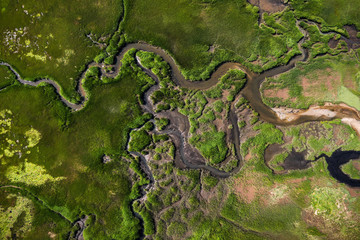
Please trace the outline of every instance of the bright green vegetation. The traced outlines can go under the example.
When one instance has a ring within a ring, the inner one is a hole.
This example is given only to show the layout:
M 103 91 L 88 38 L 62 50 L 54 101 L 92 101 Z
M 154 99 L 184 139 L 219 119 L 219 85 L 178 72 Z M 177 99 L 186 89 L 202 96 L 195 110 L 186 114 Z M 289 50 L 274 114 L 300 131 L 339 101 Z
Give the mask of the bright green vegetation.
M 164 130 L 165 128 L 169 123 L 169 119 L 163 118 L 159 118 L 161 119 L 155 119 L 155 125 L 157 126 L 158 130 Z
M 353 179 L 360 179 L 360 173 L 359 169 L 358 169 L 354 166 L 356 163 L 358 167 L 359 165 L 358 161 L 357 161 L 352 160 L 347 163 L 341 166 L 341 170 L 346 174 L 350 176 Z
M 108 44 L 110 35 L 117 29 L 117 23 L 122 15 L 122 1 L 118 0 L 114 0 L 104 1 L 100 3 L 96 1 L 84 0 L 75 2 L 71 1 L 36 1 L 30 0 L 19 2 L 5 0 L 0 3 L 1 14 L 0 19 L 1 24 L 0 29 L 0 59 L 10 63 L 20 72 L 22 77 L 29 79 L 35 79 L 41 77 L 49 77 L 59 82 L 63 89 L 63 93 L 69 98 L 73 100 L 78 100 L 78 97 L 74 91 L 78 78 L 86 63 L 92 60 L 100 50 L 86 35 L 91 34 L 92 40 Z
M 262 85 L 263 102 L 272 107 L 281 106 L 287 106 L 295 108 L 307 108 L 313 104 L 321 104 L 325 102 L 343 102 L 351 106 L 358 108 L 360 107 L 359 96 L 359 82 L 358 80 L 359 64 L 354 53 L 347 53 L 332 57 L 326 56 L 319 57 L 306 63 L 298 63 L 299 67 L 291 70 L 283 74 L 276 78 L 267 79 Z M 276 97 L 273 95 L 268 95 L 265 91 L 272 91 L 275 93 L 281 90 L 288 92 L 288 97 Z
M 230 102 L 234 101 L 235 96 L 238 94 L 243 87 L 246 81 L 245 76 L 245 74 L 241 71 L 233 69 L 231 69 L 224 75 L 219 79 L 219 83 L 215 86 L 205 92 L 206 97 L 215 99 L 222 98 L 224 90 L 229 90 L 229 95 L 228 95 L 226 100 Z M 216 104 L 218 105 L 214 106 L 217 111 L 221 106 L 220 102 Z
M 30 148 L 36 146 L 39 142 L 41 138 L 41 133 L 40 133 L 35 129 L 31 128 L 31 129 L 25 132 L 25 136 L 27 139 L 28 143 L 28 147 Z
M 146 148 L 151 142 L 151 137 L 143 128 L 142 130 L 132 131 L 130 134 L 130 139 L 131 139 L 129 143 L 129 151 L 135 151 L 139 152 Z
M 345 103 L 350 106 L 357 108 L 355 109 L 360 109 L 360 99 L 358 94 L 357 96 L 358 91 L 355 92 L 355 93 L 350 90 L 347 88 L 343 86 L 342 85 L 338 92 L 338 101 L 340 101 Z
M 28 163 L 25 159 L 24 165 L 16 166 L 12 166 L 8 168 L 6 173 L 5 175 L 9 180 L 10 182 L 17 183 L 23 183 L 28 185 L 39 186 L 44 184 L 47 182 L 56 182 L 64 179 L 64 177 L 57 177 L 55 178 L 48 174 L 46 174 L 46 170 L 41 166 L 32 163 Z
M 227 151 L 228 149 L 224 141 L 225 133 L 221 132 L 211 131 L 207 132 L 203 132 L 203 134 L 199 137 L 195 136 L 189 140 L 191 144 L 195 145 L 200 151 L 204 157 L 210 160 L 210 162 L 216 164 L 222 162 L 226 156 Z
M 0 195 L 1 200 L 0 207 L 0 237 L 3 239 L 8 239 L 15 235 L 20 238 L 33 239 L 37 239 L 40 237 L 48 238 L 50 236 L 56 237 L 61 239 L 66 238 L 66 236 L 71 229 L 71 225 L 70 222 L 63 218 L 55 212 L 53 212 L 44 206 L 32 196 L 25 192 L 18 189 L 6 188 L 0 188 Z
M 343 207 L 345 206 L 339 206 L 341 202 L 341 199 L 348 197 L 348 192 L 326 187 L 323 188 L 315 188 L 315 189 L 310 196 L 311 200 L 311 205 L 314 209 L 320 215 L 325 215 L 332 218 L 332 220 L 338 220 L 345 217 L 343 214 L 345 214 L 344 208 Z
M 308 24 L 304 22 L 300 22 L 300 26 L 307 31 L 309 35 L 309 39 L 302 45 L 305 48 L 309 48 L 310 50 L 310 59 L 314 58 L 319 55 L 328 53 L 332 55 L 336 55 L 343 51 L 347 51 L 346 43 L 342 41 L 337 45 L 335 49 L 331 49 L 329 45 L 328 44 L 330 39 L 335 37 L 335 33 L 327 34 L 326 35 L 322 33 L 319 29 L 317 25 Z

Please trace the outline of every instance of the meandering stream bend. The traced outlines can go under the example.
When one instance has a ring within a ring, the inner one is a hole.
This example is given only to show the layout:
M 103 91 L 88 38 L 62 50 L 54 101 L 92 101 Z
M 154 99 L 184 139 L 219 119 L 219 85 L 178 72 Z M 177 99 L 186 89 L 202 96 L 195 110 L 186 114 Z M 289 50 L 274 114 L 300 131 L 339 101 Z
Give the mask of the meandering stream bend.
M 335 117 L 324 117 L 320 118 L 312 116 L 300 116 L 292 121 L 287 121 L 281 120 L 271 108 L 264 104 L 261 97 L 260 88 L 261 83 L 268 77 L 272 77 L 290 70 L 295 67 L 296 63 L 302 61 L 306 61 L 309 55 L 308 50 L 301 46 L 308 34 L 301 28 L 297 21 L 297 25 L 302 32 L 304 36 L 297 44 L 302 54 L 294 57 L 287 64 L 270 69 L 260 74 L 253 73 L 241 64 L 234 62 L 227 62 L 222 64 L 214 71 L 209 79 L 205 81 L 189 81 L 183 77 L 176 62 L 166 51 L 162 49 L 143 42 L 127 44 L 116 57 L 116 64 L 112 66 L 115 70 L 110 73 L 105 72 L 105 65 L 97 63 L 90 63 L 87 68 L 92 67 L 100 67 L 102 76 L 110 77 L 112 78 L 117 76 L 121 67 L 121 62 L 126 52 L 133 48 L 154 53 L 160 56 L 170 65 L 173 81 L 180 87 L 191 89 L 204 90 L 212 87 L 216 85 L 219 78 L 225 74 L 230 69 L 240 69 L 246 74 L 247 82 L 241 93 L 249 102 L 250 106 L 257 112 L 262 120 L 277 125 L 294 125 L 310 121 L 327 120 L 333 119 Z M 34 81 L 28 81 L 22 78 L 18 72 L 9 64 L 1 61 L 0 64 L 8 67 L 15 75 L 17 80 L 24 85 L 37 86 L 42 83 L 46 83 L 52 85 L 60 96 L 62 101 L 70 108 L 74 110 L 80 110 L 84 107 L 87 100 L 88 100 L 86 92 L 82 85 L 85 78 L 86 69 L 82 74 L 78 83 L 77 90 L 83 100 L 79 103 L 72 103 L 62 96 L 60 84 L 50 79 L 45 78 Z M 187 136 L 173 128 L 172 132 L 167 132 L 180 141 L 179 147 L 183 163 L 190 168 L 201 168 L 209 171 L 216 176 L 221 177 L 227 177 L 231 174 L 203 164 L 193 164 L 185 159 L 184 146 L 187 142 Z M 240 141 L 239 130 L 236 123 L 237 119 L 232 107 L 230 113 L 230 119 L 234 127 L 234 140 L 236 144 L 236 155 L 240 160 L 239 145 Z M 157 77 L 150 71 L 137 62 L 144 72 L 157 81 Z M 348 116 L 344 113 L 342 108 L 338 106 L 335 110 L 342 116 Z M 147 111 L 153 111 L 147 106 Z M 239 170 L 240 164 L 234 171 Z M 150 96 L 149 92 L 145 95 Z M 153 87 L 152 91 L 156 90 Z

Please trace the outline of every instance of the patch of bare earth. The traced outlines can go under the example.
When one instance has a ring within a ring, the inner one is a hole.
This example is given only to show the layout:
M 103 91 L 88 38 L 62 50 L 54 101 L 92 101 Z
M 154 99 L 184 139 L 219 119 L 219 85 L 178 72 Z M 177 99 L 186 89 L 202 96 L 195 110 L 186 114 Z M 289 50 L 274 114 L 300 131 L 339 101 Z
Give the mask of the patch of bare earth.
M 354 188 L 347 186 L 346 187 L 347 191 L 348 190 L 351 197 L 360 197 L 360 188 Z
M 302 217 L 303 219 L 308 225 L 313 226 L 314 226 L 322 232 L 325 233 L 327 233 L 328 237 L 328 239 L 339 239 L 337 233 L 339 229 L 335 229 L 330 227 L 321 216 L 316 215 L 314 211 L 312 210 L 304 210 L 302 213 Z
M 251 203 L 253 201 L 257 198 L 263 196 L 263 193 L 267 190 L 261 184 L 261 175 L 254 172 L 247 172 L 240 178 L 238 178 L 234 180 L 234 188 L 235 194 L 247 203 Z
M 250 183 L 245 185 L 241 183 L 237 183 L 235 187 L 235 190 L 238 196 L 243 200 L 248 203 L 251 203 L 255 198 L 257 194 L 257 190 L 256 190 L 255 186 Z
M 208 52 L 210 53 L 214 53 L 215 51 L 219 46 L 220 45 L 214 44 L 210 46 Z
M 291 179 L 286 182 L 290 183 L 297 184 L 302 182 L 306 180 L 306 177 L 302 177 L 304 178 L 292 179 Z
M 252 158 L 252 154 L 250 153 L 249 153 L 245 156 L 244 160 L 247 161 L 248 161 Z
M 263 11 L 272 13 L 277 12 L 284 10 L 286 6 L 284 4 L 282 0 L 249 0 L 249 3 L 253 5 L 257 6 Z
M 344 138 L 343 140 L 340 136 L 341 126 L 339 125 L 333 125 L 333 139 L 335 139 L 335 143 L 339 146 L 340 146 L 345 143 Z
M 52 232 L 48 232 L 48 234 L 51 239 L 55 239 L 57 235 L 56 234 Z
M 268 89 L 264 90 L 264 96 L 267 97 L 273 98 L 276 97 L 281 98 L 286 100 L 287 99 L 290 97 L 289 94 L 289 89 L 285 88 L 283 89 Z

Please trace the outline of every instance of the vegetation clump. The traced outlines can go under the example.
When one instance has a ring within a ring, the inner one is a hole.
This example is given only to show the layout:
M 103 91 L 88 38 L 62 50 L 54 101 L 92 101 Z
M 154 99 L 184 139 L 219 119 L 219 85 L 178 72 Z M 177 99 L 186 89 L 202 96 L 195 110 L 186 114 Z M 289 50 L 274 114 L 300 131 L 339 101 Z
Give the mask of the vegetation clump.
M 140 152 L 143 150 L 151 143 L 152 139 L 150 135 L 143 129 L 139 130 L 135 130 L 130 133 L 129 150 L 129 151 L 133 151 Z

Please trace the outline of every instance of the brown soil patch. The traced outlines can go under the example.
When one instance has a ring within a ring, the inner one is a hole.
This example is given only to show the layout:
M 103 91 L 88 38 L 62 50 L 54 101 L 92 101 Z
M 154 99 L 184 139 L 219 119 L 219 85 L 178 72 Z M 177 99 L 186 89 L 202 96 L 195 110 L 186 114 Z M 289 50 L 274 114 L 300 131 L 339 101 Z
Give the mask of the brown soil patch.
M 266 191 L 265 187 L 263 187 L 259 181 L 260 178 L 261 180 L 261 175 L 256 173 L 252 172 L 246 172 L 245 175 L 240 178 L 234 179 L 234 188 L 235 194 L 241 198 L 241 199 L 247 203 L 251 203 L 253 201 L 258 197 L 262 197 Z M 252 171 L 250 170 L 248 169 L 248 171 Z
M 301 84 L 303 88 L 303 95 L 306 97 L 313 97 L 319 99 L 328 97 L 332 100 L 336 100 L 337 94 L 337 90 L 341 85 L 341 77 L 340 73 L 334 71 L 330 68 L 326 68 L 328 69 L 315 71 L 313 76 L 309 77 L 304 76 L 301 80 Z M 330 96 L 326 95 L 330 94 Z
M 310 210 L 307 210 L 302 212 L 302 217 L 306 223 L 310 225 L 310 226 L 314 226 L 318 228 L 321 232 L 322 231 L 327 229 L 327 226 L 323 218 L 319 216 L 316 215 L 314 211 Z
M 328 46 L 333 49 L 337 47 L 339 41 L 337 40 L 334 39 L 336 38 L 334 38 L 330 39 L 330 41 L 328 42 Z
M 239 186 L 235 187 L 235 189 L 242 199 L 248 203 L 251 203 L 255 198 L 257 191 L 254 185 L 249 185 L 245 186 Z
M 335 143 L 339 146 L 342 146 L 340 145 L 344 144 L 345 141 L 339 136 L 340 134 L 340 130 L 341 126 L 337 125 L 334 125 L 333 128 L 333 139 L 335 139 Z
M 208 191 L 204 189 L 202 189 L 200 193 L 200 195 L 202 198 L 203 199 L 207 202 L 210 202 L 210 200 L 217 196 L 217 192 L 219 191 L 215 190 Z
M 289 89 L 285 88 L 283 89 L 268 89 L 264 90 L 264 96 L 267 97 L 278 97 L 284 99 L 288 99 L 289 97 Z
M 306 180 L 306 177 L 302 177 L 304 178 L 292 179 L 287 181 L 288 183 L 292 183 L 297 184 L 302 182 Z
M 353 164 L 354 168 L 358 170 L 359 172 L 360 170 L 360 162 L 357 162 L 353 161 Z
M 258 6 L 262 11 L 269 12 L 274 13 L 272 12 L 277 12 L 281 11 L 285 9 L 285 6 L 282 0 L 249 0 L 249 3 L 253 5 Z
M 226 123 L 225 125 L 225 120 L 223 119 L 218 119 L 218 118 L 213 121 L 213 122 L 216 127 L 217 130 L 220 131 L 225 131 L 227 130 L 226 126 L 228 125 Z
M 348 193 L 352 196 L 350 197 L 360 197 L 360 188 L 354 188 L 347 186 L 346 185 L 346 189 L 350 192 Z
M 248 161 L 252 158 L 252 154 L 250 153 L 249 153 L 245 156 L 244 160 L 247 161 Z

